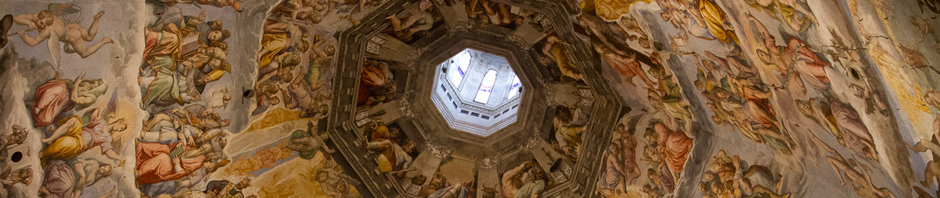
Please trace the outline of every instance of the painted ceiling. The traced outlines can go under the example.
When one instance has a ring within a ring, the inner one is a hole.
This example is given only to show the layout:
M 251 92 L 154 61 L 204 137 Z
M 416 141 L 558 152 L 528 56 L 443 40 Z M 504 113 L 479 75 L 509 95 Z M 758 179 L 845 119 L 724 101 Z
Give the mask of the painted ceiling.
M 733 1 L 699 0 L 141 0 L 0 0 L 0 153 L 0 197 L 474 197 L 936 197 L 940 192 L 940 100 L 939 83 L 940 43 L 940 0 L 749 0 Z M 510 88 L 468 83 L 454 85 L 440 81 L 467 69 L 469 82 L 481 82 L 484 62 L 465 69 L 441 64 L 467 48 L 504 58 L 524 90 L 507 102 L 484 104 L 465 93 L 494 92 L 490 97 L 503 97 Z M 484 129 L 454 118 L 498 119 Z

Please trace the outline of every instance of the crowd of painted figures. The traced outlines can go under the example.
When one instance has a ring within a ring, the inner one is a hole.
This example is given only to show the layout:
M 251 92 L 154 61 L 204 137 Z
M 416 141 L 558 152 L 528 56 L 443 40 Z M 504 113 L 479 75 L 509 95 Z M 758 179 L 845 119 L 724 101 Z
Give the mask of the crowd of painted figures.
M 931 27 L 940 5 L 937 0 L 914 0 L 921 14 L 903 14 L 905 23 L 886 28 L 911 27 L 912 39 L 878 35 L 862 20 L 845 20 L 867 46 L 863 49 L 831 22 L 823 22 L 842 15 L 814 13 L 813 8 L 830 5 L 802 0 L 750 0 L 726 2 L 711 0 L 566 0 L 575 35 L 560 35 L 546 16 L 514 2 L 491 0 L 419 0 L 402 12 L 378 18 L 388 22 L 381 32 L 412 46 L 445 24 L 441 6 L 461 6 L 472 27 L 518 30 L 529 26 L 545 34 L 530 48 L 530 55 L 551 74 L 552 83 L 589 90 L 583 68 L 598 69 L 637 113 L 622 117 L 611 132 L 612 138 L 599 169 L 598 193 L 607 197 L 629 196 L 668 197 L 676 192 L 698 133 L 695 123 L 757 143 L 782 156 L 802 156 L 816 148 L 841 181 L 862 197 L 896 197 L 877 177 L 870 164 L 882 164 L 886 145 L 876 145 L 878 120 L 898 115 L 868 77 L 867 61 L 877 63 L 888 86 L 914 84 L 915 96 L 899 95 L 901 105 L 910 116 L 922 109 L 934 119 L 928 136 L 915 137 L 908 149 L 933 159 L 927 161 L 916 193 L 923 196 L 940 174 L 940 115 L 940 93 L 929 83 L 895 77 L 899 73 L 889 69 L 894 60 L 917 79 L 940 74 L 930 63 L 931 55 L 940 52 L 940 36 Z M 251 58 L 257 65 L 245 91 L 252 127 L 245 131 L 268 129 L 289 121 L 284 114 L 306 119 L 306 129 L 294 129 L 286 139 L 228 156 L 226 149 L 239 133 L 228 131 L 230 122 L 225 114 L 232 99 L 228 87 L 236 69 L 253 65 L 234 65 L 229 55 L 236 52 L 237 16 L 258 4 L 233 0 L 147 0 L 142 29 L 143 49 L 126 49 L 141 59 L 136 80 L 140 90 L 127 91 L 119 80 L 135 81 L 119 74 L 85 74 L 60 60 L 96 59 L 130 45 L 126 35 L 98 36 L 99 26 L 123 24 L 106 22 L 117 10 L 86 12 L 88 3 L 43 3 L 42 9 L 18 11 L 0 19 L 0 48 L 12 50 L 11 43 L 23 42 L 20 53 L 30 55 L 44 42 L 49 51 L 18 72 L 53 71 L 28 77 L 25 103 L 30 125 L 14 124 L 0 136 L 0 197 L 63 197 L 114 196 L 121 187 L 120 178 L 130 178 L 143 197 L 204 195 L 208 197 L 251 197 L 256 190 L 260 196 L 293 196 L 286 189 L 301 183 L 265 186 L 253 185 L 266 172 L 295 157 L 321 164 L 301 174 L 320 185 L 316 195 L 355 197 L 356 182 L 329 155 L 335 153 L 316 124 L 329 114 L 336 47 L 335 32 L 349 27 L 388 0 L 284 0 L 265 10 L 258 47 Z M 556 185 L 535 158 L 500 166 L 497 186 L 481 186 L 477 180 L 451 182 L 441 168 L 430 177 L 417 175 L 412 163 L 423 149 L 404 133 L 401 122 L 363 122 L 363 146 L 376 160 L 379 171 L 394 176 L 406 190 L 417 187 L 415 195 L 430 197 L 520 197 L 538 195 Z M 783 174 L 775 164 L 749 164 L 760 160 L 742 159 L 743 151 L 725 149 L 711 152 L 700 176 L 693 174 L 703 197 L 789 197 L 791 192 L 782 192 Z M 577 104 L 556 104 L 547 143 L 562 160 L 577 161 L 593 107 L 593 96 L 580 92 Z M 364 58 L 356 103 L 365 112 L 403 98 L 395 77 L 402 63 Z M 579 65 L 571 38 L 583 39 L 597 65 Z M 872 1 L 879 17 L 887 22 L 900 7 L 885 1 Z M 31 155 L 7 150 L 38 147 L 38 166 L 11 166 Z M 705 120 L 694 120 L 689 98 L 701 99 Z M 847 13 L 862 18 L 856 0 L 846 0 Z M 34 179 L 39 183 L 38 191 L 26 191 Z M 919 107 L 910 107 L 908 98 L 917 98 Z M 386 112 L 376 111 L 363 117 L 376 118 Z M 816 124 L 794 126 L 798 120 L 807 120 Z M 796 113 L 780 112 L 784 107 L 796 107 Z M 134 151 L 134 158 L 125 157 L 123 148 Z M 143 117 L 131 116 L 141 109 Z M 33 139 L 41 146 L 28 146 Z
M 546 27 L 551 25 L 545 15 L 513 5 L 510 5 L 487 0 L 467 0 L 463 1 L 467 15 L 477 26 L 492 25 L 513 29 L 517 29 L 524 24 L 530 24 L 542 31 L 547 30 Z M 448 1 L 449 4 L 457 3 Z
M 610 78 L 616 84 L 625 84 L 623 92 L 646 92 L 645 104 L 631 104 L 631 108 L 642 110 L 643 114 L 623 117 L 612 132 L 611 143 L 603 157 L 603 162 L 600 168 L 601 173 L 597 185 L 598 193 L 607 197 L 613 197 L 639 193 L 645 194 L 650 197 L 665 197 L 675 192 L 687 159 L 693 147 L 693 140 L 691 134 L 693 120 L 689 104 L 686 100 L 675 74 L 665 66 L 659 52 L 653 50 L 652 41 L 644 24 L 634 15 L 629 14 L 631 2 L 587 1 L 581 3 L 581 13 L 575 17 L 577 26 L 598 59 L 602 61 L 600 64 L 618 74 L 619 78 Z M 636 98 L 642 102 L 644 98 Z
M 333 63 L 337 48 L 334 34 L 349 26 L 359 24 L 358 20 L 388 1 L 385 0 L 330 0 L 326 1 L 306 0 L 286 0 L 274 6 L 267 14 L 262 26 L 261 45 L 255 56 L 259 68 L 254 86 L 252 116 L 265 116 L 261 120 L 276 122 L 287 122 L 278 118 L 278 110 L 283 108 L 302 119 L 323 120 L 329 113 L 334 72 Z M 344 167 L 335 162 L 330 155 L 337 152 L 326 144 L 329 136 L 317 130 L 315 123 L 309 122 L 307 130 L 295 130 L 283 147 L 290 151 L 296 151 L 301 159 L 309 160 L 313 164 L 324 164 L 307 166 L 309 174 L 301 179 L 313 179 L 320 187 L 319 192 L 306 195 L 323 195 L 333 197 L 360 197 L 353 186 L 359 185 L 359 181 L 343 173 Z M 415 144 L 406 138 L 397 124 L 386 125 L 381 122 L 371 122 L 364 131 L 368 133 L 365 147 L 377 156 L 380 169 L 384 172 L 397 171 L 399 176 L 408 171 L 402 169 L 409 166 L 416 152 Z M 365 60 L 356 105 L 371 106 L 396 99 L 391 93 L 397 89 L 388 63 L 383 61 Z M 403 19 L 393 15 L 388 18 L 393 24 L 389 31 L 398 38 L 417 39 L 423 35 L 440 20 L 439 13 L 432 11 L 428 1 Z M 253 162 L 245 164 L 245 174 L 278 166 L 283 153 L 267 150 L 283 150 L 279 144 L 258 151 L 246 161 L 263 161 L 263 166 L 255 166 Z M 292 189 L 298 180 L 281 180 L 277 175 L 284 172 L 276 172 L 272 182 L 284 185 L 261 187 L 261 195 L 279 197 L 294 196 L 300 192 Z M 385 113 L 377 113 L 374 117 Z
M 771 197 L 778 198 L 789 197 L 791 194 L 777 194 L 782 180 L 782 176 L 772 174 L 769 168 L 765 166 L 748 164 L 737 155 L 729 157 L 724 150 L 719 150 L 717 155 L 711 158 L 711 163 L 708 164 L 703 179 L 699 184 L 698 189 L 703 193 L 703 197 L 711 198 L 724 197 Z M 764 185 L 772 185 L 773 189 L 769 189 L 757 181 L 768 181 L 772 182 Z
M 675 87 L 677 83 L 658 78 L 669 75 L 662 68 L 657 52 L 652 52 L 648 58 L 627 46 L 640 46 L 641 50 L 649 47 L 649 42 L 642 39 L 634 45 L 628 45 L 633 39 L 631 34 L 640 34 L 635 38 L 647 38 L 644 31 L 628 22 L 638 15 L 631 12 L 630 6 L 641 3 L 658 5 L 659 18 L 645 22 L 666 24 L 681 31 L 667 35 L 670 54 L 694 58 L 697 66 L 693 84 L 706 101 L 706 105 L 713 113 L 708 120 L 718 125 L 731 127 L 755 142 L 764 144 L 784 155 L 791 155 L 796 144 L 788 126 L 782 123 L 775 106 L 779 93 L 786 93 L 804 115 L 835 136 L 839 144 L 871 160 L 879 160 L 871 133 L 855 108 L 831 88 L 830 76 L 834 66 L 830 61 L 824 60 L 817 47 L 807 43 L 798 35 L 819 24 L 806 1 L 743 1 L 747 8 L 730 14 L 722 8 L 734 3 L 722 4 L 712 0 L 650 0 L 615 3 L 603 0 L 583 1 L 583 12 L 578 18 L 590 34 L 605 36 L 592 36 L 592 43 L 597 53 L 632 85 L 632 78 L 638 76 L 650 91 L 648 98 L 653 109 L 665 108 L 666 115 L 688 128 L 691 116 L 687 104 L 667 102 L 681 99 L 681 93 Z M 742 167 L 743 161 L 736 158 L 730 159 L 722 150 L 707 169 L 699 190 L 707 197 L 764 195 L 779 198 L 779 188 L 766 188 L 743 179 L 757 173 L 772 181 L 781 180 L 761 166 Z M 872 88 L 866 81 L 859 80 L 858 55 L 847 48 L 841 38 L 833 33 L 834 42 L 842 46 L 825 54 L 840 62 L 838 71 L 852 71 L 856 80 L 847 82 L 854 96 L 865 99 L 865 113 L 887 115 L 886 101 L 871 94 Z M 616 163 L 617 159 L 635 155 L 635 150 L 627 140 L 618 142 L 616 137 L 606 164 L 609 173 L 602 177 L 598 187 L 601 194 L 614 196 L 618 181 L 631 183 L 635 162 Z M 689 42 L 712 42 L 714 49 L 690 49 Z M 780 24 L 780 34 L 771 32 L 765 23 Z M 667 182 L 661 182 L 660 186 L 669 195 L 672 191 Z M 922 142 L 914 151 L 923 151 L 930 147 Z M 734 25 L 730 17 L 736 17 L 741 25 Z M 869 174 L 864 171 L 850 170 L 854 173 Z M 659 192 L 649 195 L 664 195 Z M 657 170 L 651 168 L 650 175 Z M 783 42 L 776 41 L 782 36 Z
M 614 8 L 596 1 L 594 5 L 586 5 L 582 13 L 577 16 L 578 24 L 583 30 L 582 34 L 587 36 L 592 47 L 598 56 L 603 60 L 603 64 L 608 65 L 624 78 L 627 84 L 634 85 L 631 89 L 645 90 L 647 94 L 647 101 L 651 111 L 655 113 L 661 112 L 666 116 L 664 122 L 681 126 L 681 130 L 687 131 L 691 129 L 692 117 L 688 102 L 683 95 L 677 79 L 670 69 L 665 68 L 658 52 L 643 52 L 651 50 L 649 36 L 636 19 L 627 16 L 615 18 L 617 20 L 611 21 L 605 17 L 613 10 L 629 11 L 629 3 L 626 8 L 618 7 Z M 638 77 L 644 83 L 638 85 L 634 83 L 634 77 Z M 636 43 L 640 48 L 632 48 L 630 43 Z
M 218 7 L 231 6 L 236 11 L 241 8 L 239 3 L 232 1 L 147 1 L 153 9 L 153 20 L 145 26 L 144 35 L 145 47 L 138 80 L 141 88 L 141 100 L 139 106 L 149 114 L 143 119 L 140 134 L 134 141 L 136 161 L 134 169 L 135 183 L 143 196 L 147 197 L 191 195 L 196 192 L 212 197 L 225 197 L 237 195 L 251 183 L 248 177 L 234 183 L 227 180 L 208 180 L 209 175 L 230 163 L 232 159 L 223 152 L 232 133 L 225 129 L 231 122 L 215 111 L 226 108 L 231 96 L 226 88 L 220 90 L 219 80 L 232 71 L 232 64 L 227 60 L 230 49 L 228 40 L 232 35 L 230 28 L 224 28 L 221 20 L 211 20 L 212 18 L 221 19 L 221 16 L 211 17 L 203 10 L 198 13 L 185 13 L 183 8 L 186 4 L 211 5 Z M 217 90 L 211 93 L 204 93 L 210 90 Z
M 628 187 L 633 186 L 640 187 L 635 189 L 644 193 L 651 197 L 662 197 L 674 192 L 681 173 L 685 166 L 688 156 L 692 149 L 693 139 L 687 136 L 683 131 L 671 129 L 661 121 L 655 118 L 649 121 L 648 126 L 645 130 L 641 129 L 643 139 L 638 139 L 638 128 L 641 117 L 633 116 L 628 118 L 618 125 L 612 133 L 613 137 L 607 152 L 604 156 L 600 177 L 597 183 L 598 192 L 605 196 L 613 196 L 619 194 L 627 193 Z M 647 178 L 640 178 L 643 173 L 647 174 Z M 638 152 L 642 152 L 642 158 L 638 158 Z M 642 146 L 642 150 L 638 151 L 639 146 Z
M 80 19 L 80 6 L 72 4 L 49 3 L 47 8 L 35 13 L 21 14 L 11 18 L 12 22 L 4 29 L 9 29 L 11 24 L 24 27 L 15 33 L 28 46 L 35 46 L 42 42 L 49 44 L 49 51 L 56 74 L 54 78 L 50 79 L 35 89 L 35 95 L 27 103 L 34 127 L 41 131 L 41 142 L 45 148 L 39 154 L 44 173 L 41 179 L 42 185 L 37 194 L 49 197 L 69 197 L 81 195 L 82 189 L 111 174 L 114 166 L 124 166 L 125 160 L 112 150 L 112 133 L 123 132 L 127 127 L 127 121 L 114 115 L 117 100 L 112 96 L 106 109 L 93 107 L 99 96 L 104 95 L 108 87 L 102 79 L 86 79 L 84 74 L 78 75 L 73 79 L 59 78 L 59 50 L 86 58 L 98 51 L 103 46 L 114 42 L 107 36 L 97 43 L 88 43 L 96 38 L 99 20 L 105 12 L 101 11 L 94 15 L 92 24 L 86 28 L 74 21 Z M 0 154 L 4 160 L 0 165 L 0 180 L 3 184 L 0 194 L 5 197 L 19 197 L 34 196 L 35 192 L 26 192 L 25 188 L 34 179 L 32 169 L 27 167 L 14 170 L 5 162 L 9 155 L 7 149 L 24 143 L 28 135 L 28 129 L 18 125 L 12 125 L 12 133 L 0 137 Z M 97 155 L 114 161 L 103 162 L 89 156 Z M 12 161 L 18 162 L 25 156 L 21 155 L 13 155 Z M 87 152 L 98 147 L 101 152 Z M 36 36 L 29 36 L 34 30 Z
M 204 10 L 196 15 L 187 15 L 178 7 L 155 7 L 156 21 L 146 27 L 145 34 L 146 47 L 143 53 L 144 62 L 140 68 L 140 76 L 138 81 L 141 86 L 142 98 L 140 104 L 141 108 L 153 112 L 172 105 L 182 106 L 203 101 L 202 95 L 208 85 L 219 80 L 226 74 L 231 72 L 232 66 L 226 59 L 229 52 L 229 47 L 226 41 L 231 35 L 230 31 L 224 28 L 220 20 L 208 21 Z
M 335 9 L 331 3 L 324 3 L 316 1 L 287 1 L 276 6 L 269 12 L 266 20 L 263 25 L 263 33 L 261 37 L 261 46 L 256 55 L 256 59 L 259 63 L 258 74 L 254 87 L 256 100 L 252 115 L 257 115 L 266 111 L 271 107 L 283 103 L 284 108 L 300 111 L 301 118 L 313 118 L 317 116 L 324 116 L 328 111 L 328 102 L 331 98 L 329 78 L 332 74 L 331 64 L 337 48 L 332 44 L 326 44 L 329 35 L 315 33 L 316 27 L 323 16 L 323 9 Z
M 96 37 L 98 30 L 98 24 L 100 19 L 106 12 L 100 11 L 93 16 L 93 22 L 86 28 L 80 25 L 81 18 L 81 6 L 74 4 L 49 3 L 47 8 L 36 13 L 23 14 L 13 17 L 12 22 L 18 25 L 27 26 L 14 33 L 28 46 L 35 46 L 45 41 L 48 44 L 52 62 L 57 69 L 61 63 L 59 62 L 60 50 L 70 54 L 77 54 L 82 58 L 86 58 L 97 52 L 101 48 L 106 45 L 114 43 L 112 39 L 108 37 L 104 37 L 98 42 L 91 43 Z M 37 31 L 37 35 L 31 37 L 26 33 Z M 9 30 L 10 25 L 8 22 L 6 30 Z M 8 36 L 4 31 L 4 37 Z

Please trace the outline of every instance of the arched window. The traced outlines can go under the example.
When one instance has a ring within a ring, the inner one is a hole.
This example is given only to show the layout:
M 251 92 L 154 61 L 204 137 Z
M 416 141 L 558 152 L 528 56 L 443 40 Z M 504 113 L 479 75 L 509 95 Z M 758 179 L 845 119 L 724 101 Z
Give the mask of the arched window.
M 456 55 L 451 59 L 452 63 L 451 65 L 456 65 L 455 70 L 457 70 L 449 75 L 452 86 L 459 87 L 460 84 L 465 75 L 467 74 L 471 60 L 471 56 L 469 50 L 465 50 L 460 53 Z
M 496 74 L 497 74 L 496 70 L 490 70 L 485 73 L 485 74 L 483 78 L 479 89 L 474 100 L 474 101 L 479 102 L 486 104 L 488 101 L 488 99 L 493 90 L 493 85 L 495 84 L 496 78 Z
M 507 99 L 511 99 L 517 95 L 522 86 L 521 85 L 520 78 L 519 80 L 518 76 L 514 76 L 507 98 Z

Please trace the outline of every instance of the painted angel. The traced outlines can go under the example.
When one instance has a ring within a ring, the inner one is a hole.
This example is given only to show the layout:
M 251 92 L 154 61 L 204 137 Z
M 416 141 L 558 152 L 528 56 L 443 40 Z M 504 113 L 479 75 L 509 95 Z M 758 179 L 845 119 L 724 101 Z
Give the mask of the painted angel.
M 13 18 L 16 24 L 27 26 L 27 29 L 21 29 L 16 33 L 28 46 L 35 46 L 46 40 L 53 63 L 57 68 L 59 64 L 59 52 L 62 48 L 67 53 L 75 53 L 79 55 L 83 58 L 87 58 L 96 52 L 102 47 L 107 44 L 113 44 L 113 39 L 104 36 L 102 40 L 96 43 L 91 43 L 94 39 L 98 31 L 98 22 L 105 12 L 101 11 L 94 15 L 92 24 L 87 28 L 82 27 L 78 22 L 72 21 L 67 22 L 63 20 L 64 16 L 78 13 L 80 16 L 81 6 L 51 3 L 48 9 L 32 14 L 22 14 Z M 33 37 L 27 36 L 26 33 L 34 30 L 38 31 L 37 35 Z M 64 42 L 64 46 L 59 44 Z

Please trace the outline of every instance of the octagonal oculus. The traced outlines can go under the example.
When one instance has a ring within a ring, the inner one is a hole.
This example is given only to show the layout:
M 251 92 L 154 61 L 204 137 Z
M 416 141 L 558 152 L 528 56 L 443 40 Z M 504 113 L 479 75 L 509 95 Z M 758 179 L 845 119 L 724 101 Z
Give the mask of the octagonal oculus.
M 516 121 L 516 116 L 522 96 L 523 86 L 507 60 L 503 57 L 468 48 L 439 64 L 433 86 L 435 86 L 431 95 L 432 100 L 451 128 L 485 137 Z

